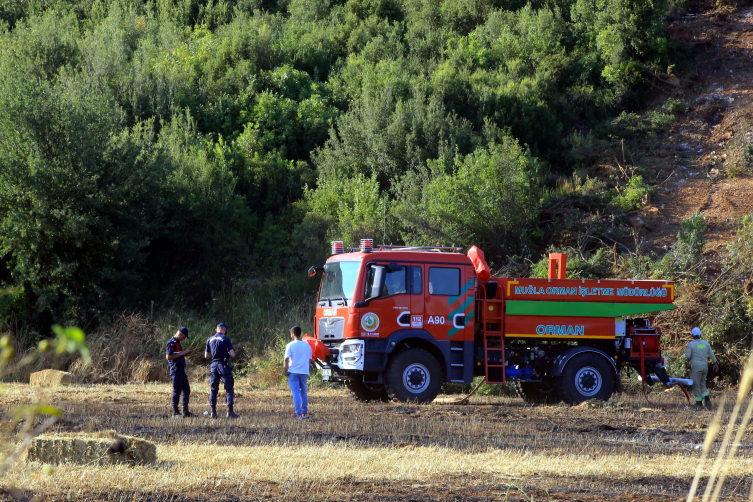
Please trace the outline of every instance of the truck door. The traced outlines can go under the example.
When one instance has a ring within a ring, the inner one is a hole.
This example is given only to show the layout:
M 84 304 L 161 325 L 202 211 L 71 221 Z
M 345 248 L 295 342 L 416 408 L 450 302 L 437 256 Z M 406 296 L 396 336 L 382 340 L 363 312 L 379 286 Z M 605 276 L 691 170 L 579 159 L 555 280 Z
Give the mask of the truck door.
M 465 265 L 426 265 L 426 283 L 424 327 L 437 341 L 450 340 L 465 340 L 465 317 L 468 304 L 468 297 L 472 292 L 472 288 L 466 287 Z
M 445 355 L 447 363 L 447 379 L 452 382 L 471 382 L 473 377 L 473 330 L 472 325 L 473 311 L 474 277 L 470 267 L 463 265 L 430 265 L 425 265 L 426 285 L 424 327 L 434 338 Z
M 395 331 L 410 325 L 410 314 L 411 304 L 409 292 L 409 274 L 410 270 L 407 264 L 378 264 L 369 264 L 367 271 L 365 298 L 371 298 L 368 308 L 363 309 L 360 322 L 360 328 L 361 336 L 365 338 L 385 338 Z M 375 267 L 385 267 L 386 275 L 382 292 L 374 291 Z

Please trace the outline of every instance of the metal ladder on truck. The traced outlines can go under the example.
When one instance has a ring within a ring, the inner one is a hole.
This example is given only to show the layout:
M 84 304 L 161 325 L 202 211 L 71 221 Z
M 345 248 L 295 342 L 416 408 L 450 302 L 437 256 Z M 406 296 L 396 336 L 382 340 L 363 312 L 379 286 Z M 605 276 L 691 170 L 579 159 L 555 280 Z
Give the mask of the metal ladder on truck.
M 501 384 L 506 383 L 505 364 L 505 351 L 503 333 L 504 310 L 503 312 L 504 301 L 495 299 L 486 299 L 482 301 L 482 309 L 481 318 L 484 348 L 485 368 L 485 374 L 486 382 L 492 384 Z

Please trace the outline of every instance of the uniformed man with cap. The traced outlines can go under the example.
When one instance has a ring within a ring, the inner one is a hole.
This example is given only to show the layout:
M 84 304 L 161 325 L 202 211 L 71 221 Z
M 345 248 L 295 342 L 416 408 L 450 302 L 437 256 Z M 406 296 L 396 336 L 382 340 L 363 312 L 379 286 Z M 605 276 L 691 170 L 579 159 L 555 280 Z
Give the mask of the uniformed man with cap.
M 685 356 L 689 361 L 691 366 L 690 377 L 693 381 L 692 389 L 695 397 L 696 406 L 703 407 L 705 401 L 706 406 L 711 407 L 711 403 L 708 391 L 706 387 L 706 382 L 708 371 L 708 360 L 712 359 L 714 372 L 718 372 L 717 360 L 708 342 L 701 340 L 701 331 L 699 327 L 694 327 L 691 332 L 694 339 L 688 345 Z
M 230 338 L 226 336 L 227 327 L 225 323 L 218 323 L 215 334 L 207 340 L 205 351 L 205 358 L 212 360 L 210 368 L 210 394 L 209 398 L 211 410 L 211 418 L 217 418 L 216 408 L 217 396 L 219 388 L 219 381 L 222 380 L 226 392 L 227 418 L 236 418 L 239 416 L 233 411 L 234 397 L 234 382 L 232 371 L 231 358 L 235 356 L 235 351 Z
M 167 344 L 166 349 L 166 359 L 168 360 L 173 387 L 172 400 L 173 416 L 180 416 L 189 417 L 193 415 L 189 411 L 189 404 L 190 388 L 188 379 L 185 368 L 186 364 L 185 360 L 185 356 L 191 353 L 191 350 L 183 350 L 180 342 L 189 338 L 189 331 L 187 327 L 181 327 L 170 340 Z M 182 415 L 178 408 L 178 403 L 182 393 Z

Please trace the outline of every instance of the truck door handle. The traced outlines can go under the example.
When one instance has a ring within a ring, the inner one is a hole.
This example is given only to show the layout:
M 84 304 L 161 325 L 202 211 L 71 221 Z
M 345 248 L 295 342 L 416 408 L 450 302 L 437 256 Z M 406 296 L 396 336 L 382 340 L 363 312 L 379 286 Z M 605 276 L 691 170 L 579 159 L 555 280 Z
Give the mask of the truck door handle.
M 453 316 L 453 326 L 456 328 L 462 328 L 465 326 L 466 314 L 464 313 L 458 313 Z
M 412 324 L 410 324 L 411 318 L 411 313 L 408 311 L 404 312 L 403 312 L 398 316 L 397 321 L 398 325 L 404 327 L 408 327 Z

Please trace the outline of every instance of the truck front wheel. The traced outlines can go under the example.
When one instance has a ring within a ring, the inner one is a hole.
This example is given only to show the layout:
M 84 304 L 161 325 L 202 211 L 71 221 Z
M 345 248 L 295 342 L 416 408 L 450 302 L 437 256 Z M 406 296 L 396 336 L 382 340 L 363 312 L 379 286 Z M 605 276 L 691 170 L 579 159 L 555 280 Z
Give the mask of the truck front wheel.
M 364 402 L 383 402 L 390 400 L 384 385 L 380 385 L 376 386 L 353 380 L 350 380 L 345 383 L 352 395 L 356 400 Z
M 391 398 L 400 401 L 409 401 L 425 403 L 433 401 L 439 392 L 442 384 L 442 370 L 436 358 L 427 351 L 420 349 L 410 349 L 397 353 L 390 361 L 385 372 L 385 379 L 387 392 Z
M 611 396 L 614 389 L 614 374 L 608 362 L 603 358 L 594 354 L 584 354 L 573 357 L 567 364 L 557 382 L 560 396 L 568 403 L 575 404 L 591 399 L 607 401 Z

